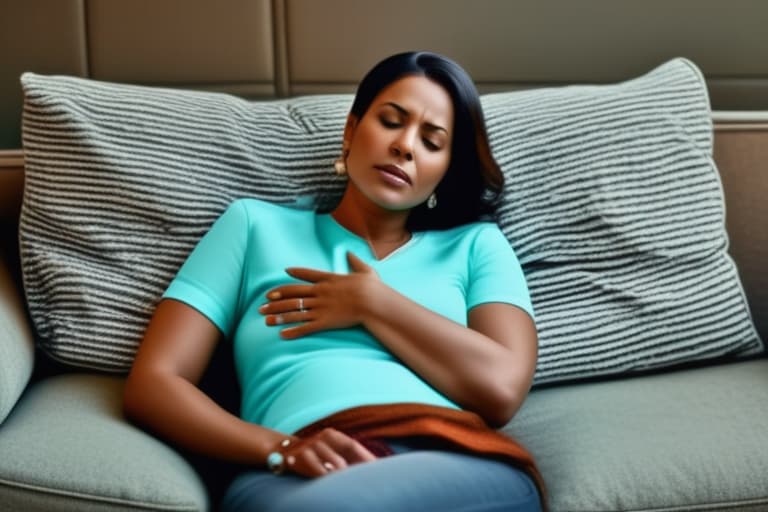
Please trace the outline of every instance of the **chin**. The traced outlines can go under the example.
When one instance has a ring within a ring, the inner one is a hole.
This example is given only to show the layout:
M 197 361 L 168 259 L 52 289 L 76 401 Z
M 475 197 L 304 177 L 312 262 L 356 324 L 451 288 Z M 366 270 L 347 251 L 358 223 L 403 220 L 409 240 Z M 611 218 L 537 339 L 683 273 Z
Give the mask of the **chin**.
M 381 200 L 377 201 L 373 201 L 376 205 L 385 210 L 393 212 L 406 212 L 412 210 L 416 206 L 415 204 L 407 203 L 400 201 L 386 201 Z
M 360 198 L 366 200 L 375 206 L 384 210 L 394 212 L 399 212 L 408 211 L 419 205 L 422 202 L 426 201 L 426 198 L 420 200 L 412 198 L 409 194 L 403 193 L 407 190 L 394 190 L 382 187 L 372 187 L 365 190 L 358 186 L 357 188 Z
M 404 200 L 401 198 L 384 197 L 378 196 L 370 195 L 366 197 L 373 204 L 384 210 L 395 212 L 407 211 L 411 209 L 415 206 L 412 202 Z

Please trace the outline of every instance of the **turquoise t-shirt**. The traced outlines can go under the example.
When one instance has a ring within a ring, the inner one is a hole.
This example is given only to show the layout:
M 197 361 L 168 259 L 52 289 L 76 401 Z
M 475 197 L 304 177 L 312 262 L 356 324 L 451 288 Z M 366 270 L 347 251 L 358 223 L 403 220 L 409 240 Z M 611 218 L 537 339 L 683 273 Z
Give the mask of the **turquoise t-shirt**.
M 210 319 L 234 345 L 234 356 L 242 393 L 241 416 L 248 421 L 289 434 L 328 415 L 354 406 L 409 402 L 459 408 L 403 364 L 362 327 L 325 331 L 291 341 L 281 339 L 278 332 L 286 326 L 267 326 L 258 308 L 266 302 L 265 293 L 278 285 L 299 282 L 285 273 L 286 267 L 306 267 L 338 273 L 349 273 L 346 254 L 349 250 L 374 268 L 385 283 L 409 298 L 465 326 L 469 309 L 486 302 L 502 302 L 515 305 L 533 315 L 532 307 L 525 279 L 515 254 L 495 223 L 475 223 L 447 230 L 414 233 L 409 242 L 382 260 L 376 260 L 366 241 L 338 224 L 330 214 L 294 209 L 253 199 L 242 199 L 234 202 L 201 239 L 163 296 L 187 303 Z

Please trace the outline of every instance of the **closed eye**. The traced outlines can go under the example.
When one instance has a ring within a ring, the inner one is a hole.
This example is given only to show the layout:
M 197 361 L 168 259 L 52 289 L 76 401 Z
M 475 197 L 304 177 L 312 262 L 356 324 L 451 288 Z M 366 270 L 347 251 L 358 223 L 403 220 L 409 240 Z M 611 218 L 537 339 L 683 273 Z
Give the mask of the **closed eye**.
M 400 122 L 394 121 L 393 121 L 384 117 L 380 118 L 380 123 L 387 128 L 396 128 L 401 126 Z
M 393 119 L 387 115 L 382 115 L 378 117 L 380 122 L 386 129 L 394 129 L 401 128 L 403 125 L 400 120 Z M 432 140 L 428 137 L 423 137 L 422 141 L 424 145 L 429 151 L 434 152 L 442 149 L 440 145 Z M 432 125 L 427 125 L 427 132 L 431 132 L 443 130 L 439 128 L 436 128 Z

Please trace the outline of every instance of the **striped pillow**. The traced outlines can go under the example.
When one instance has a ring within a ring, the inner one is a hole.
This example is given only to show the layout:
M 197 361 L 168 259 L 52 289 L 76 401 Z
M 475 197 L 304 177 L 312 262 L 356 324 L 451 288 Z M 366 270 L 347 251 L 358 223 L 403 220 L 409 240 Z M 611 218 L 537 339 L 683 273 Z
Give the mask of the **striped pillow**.
M 508 180 L 499 222 L 523 264 L 537 315 L 540 343 L 536 383 L 551 382 L 675 366 L 697 360 L 750 355 L 765 350 L 753 324 L 735 265 L 727 252 L 723 191 L 712 156 L 713 134 L 706 85 L 696 65 L 684 59 L 675 59 L 636 79 L 608 86 L 577 86 L 490 95 L 483 98 L 494 153 Z
M 571 87 L 490 95 L 483 98 L 493 149 L 509 181 L 499 221 L 517 251 L 529 279 L 540 332 L 540 362 L 535 381 L 540 383 L 673 365 L 691 360 L 759 352 L 762 346 L 753 327 L 733 263 L 726 254 L 722 192 L 711 158 L 711 133 L 706 88 L 693 64 L 678 58 L 635 80 L 613 85 Z M 111 371 L 126 371 L 157 300 L 192 247 L 232 199 L 245 196 L 327 209 L 339 198 L 345 184 L 332 174 L 351 95 L 328 95 L 276 101 L 250 102 L 226 95 L 104 83 L 81 79 L 24 74 L 24 139 L 27 179 L 20 229 L 23 270 L 30 309 L 43 350 L 65 363 Z

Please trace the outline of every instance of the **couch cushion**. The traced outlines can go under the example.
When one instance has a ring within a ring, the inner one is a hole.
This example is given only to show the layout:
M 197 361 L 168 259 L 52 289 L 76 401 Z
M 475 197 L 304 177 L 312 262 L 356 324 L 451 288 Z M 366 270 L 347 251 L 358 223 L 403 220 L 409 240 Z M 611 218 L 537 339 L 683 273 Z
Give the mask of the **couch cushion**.
M 678 58 L 634 80 L 618 84 L 570 87 L 490 95 L 483 97 L 493 149 L 509 181 L 498 220 L 521 259 L 530 285 L 540 334 L 540 359 L 535 382 L 542 383 L 674 365 L 692 360 L 752 354 L 762 350 L 733 263 L 726 253 L 722 190 L 711 158 L 712 134 L 705 84 L 694 64 Z M 45 350 L 67 363 L 121 371 L 128 367 L 156 301 L 195 242 L 234 198 L 246 196 L 326 208 L 337 200 L 344 186 L 331 172 L 337 154 L 351 96 L 318 96 L 271 102 L 248 102 L 226 95 L 111 84 L 72 78 L 23 75 L 25 91 L 24 132 L 27 178 L 20 229 L 21 251 L 30 309 Z
M 532 451 L 548 486 L 552 512 L 653 511 L 694 510 L 768 510 L 768 360 L 757 360 L 635 378 L 534 390 L 506 430 Z
M 125 422 L 121 414 L 122 378 L 70 374 L 47 379 L 34 384 L 21 399 L 17 407 L 0 428 L 0 510 L 46 511 L 125 511 L 141 509 L 177 511 L 201 511 L 207 509 L 206 491 L 196 473 L 181 456 L 153 437 Z

